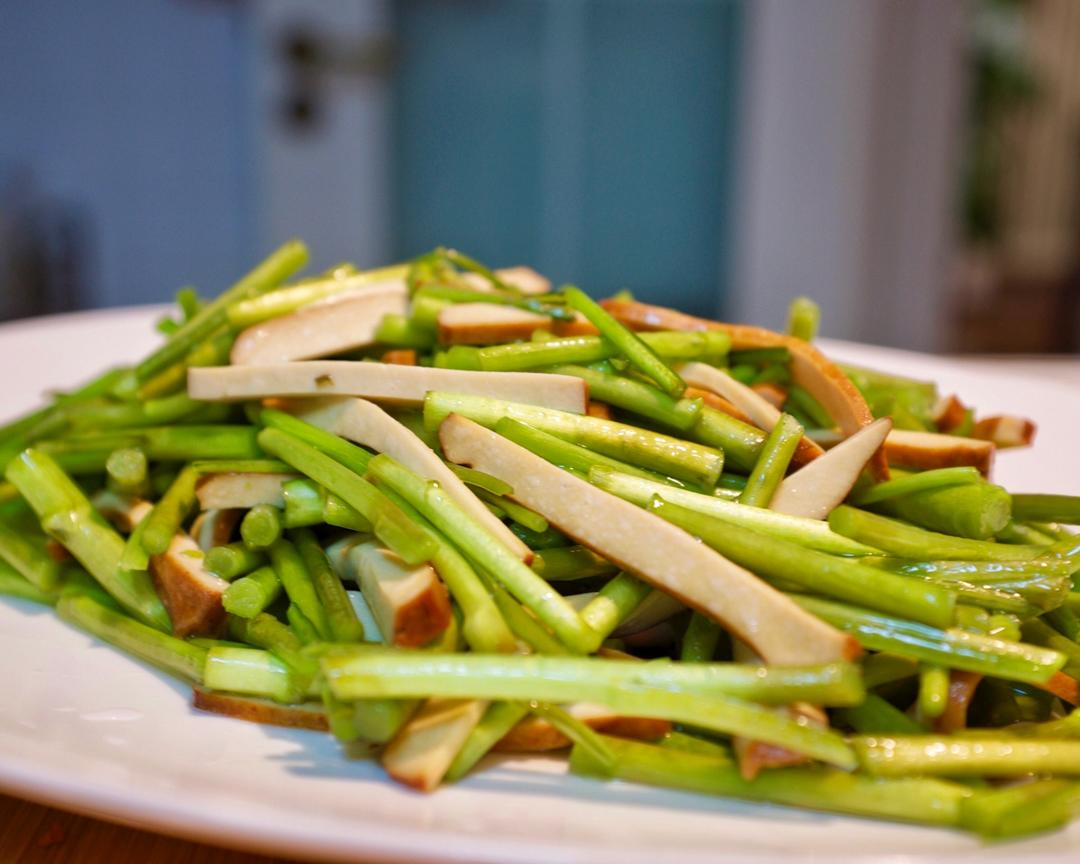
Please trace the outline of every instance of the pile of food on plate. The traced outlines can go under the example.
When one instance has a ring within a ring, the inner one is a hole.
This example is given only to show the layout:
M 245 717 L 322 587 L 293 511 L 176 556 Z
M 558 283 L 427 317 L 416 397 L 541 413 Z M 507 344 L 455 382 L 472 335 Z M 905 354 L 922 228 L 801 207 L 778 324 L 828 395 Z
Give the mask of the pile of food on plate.
M 1080 805 L 1080 582 L 1080 538 L 1062 525 L 1080 523 L 1080 496 L 1011 494 L 989 478 L 997 449 L 1031 444 L 1034 424 L 1016 416 L 983 417 L 932 383 L 832 363 L 813 344 L 819 310 L 805 298 L 792 303 L 787 332 L 709 321 L 619 295 L 598 303 L 525 267 L 494 270 L 448 248 L 372 272 L 342 265 L 317 277 L 289 282 L 307 263 L 306 247 L 291 241 L 215 300 L 180 291 L 177 316 L 161 320 L 162 346 L 136 366 L 112 370 L 0 429 L 0 593 L 52 605 L 62 619 L 193 685 L 195 706 L 230 716 L 333 733 L 349 757 L 377 758 L 390 777 L 424 791 L 469 775 L 489 752 L 568 752 L 573 773 L 842 813 L 960 827 L 994 838 L 1059 827 Z

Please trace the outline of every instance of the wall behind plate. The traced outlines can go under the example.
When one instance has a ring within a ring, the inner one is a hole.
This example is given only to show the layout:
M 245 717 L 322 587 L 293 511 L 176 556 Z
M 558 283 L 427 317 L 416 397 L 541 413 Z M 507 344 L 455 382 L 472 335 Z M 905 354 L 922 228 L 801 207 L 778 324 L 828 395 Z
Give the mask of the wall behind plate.
M 168 0 L 110 0 L 107 4 L 38 0 L 0 4 L 0 189 L 16 177 L 30 206 L 80 214 L 87 254 L 87 295 L 75 299 L 80 306 L 161 301 L 182 284 L 192 282 L 208 293 L 217 292 L 250 264 L 254 254 L 249 213 L 239 204 L 247 199 L 247 121 L 244 102 L 245 46 L 242 5 Z

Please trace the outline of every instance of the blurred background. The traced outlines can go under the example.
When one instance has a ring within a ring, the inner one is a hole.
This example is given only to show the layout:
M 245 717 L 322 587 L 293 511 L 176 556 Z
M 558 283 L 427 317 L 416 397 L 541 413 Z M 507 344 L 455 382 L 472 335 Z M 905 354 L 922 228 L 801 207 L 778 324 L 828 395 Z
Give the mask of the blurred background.
M 628 287 L 643 299 L 780 327 L 789 297 L 805 293 L 822 303 L 824 335 L 939 351 L 1080 351 L 1080 3 L 1072 0 L 265 0 L 109 0 L 107 6 L 66 0 L 0 1 L 0 319 L 82 308 L 163 301 L 184 283 L 214 295 L 290 235 L 308 240 L 317 269 L 346 259 L 370 267 L 448 244 L 498 266 L 528 262 L 558 281 L 573 281 L 598 296 Z

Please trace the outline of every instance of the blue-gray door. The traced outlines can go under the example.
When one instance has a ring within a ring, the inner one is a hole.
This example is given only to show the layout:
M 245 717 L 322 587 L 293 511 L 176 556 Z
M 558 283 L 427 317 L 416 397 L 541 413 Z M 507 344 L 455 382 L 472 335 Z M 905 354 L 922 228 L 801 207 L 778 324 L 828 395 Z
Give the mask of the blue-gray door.
M 398 256 L 411 255 L 438 244 L 452 245 L 495 264 L 532 263 L 558 281 L 574 281 L 598 296 L 628 287 L 641 297 L 704 313 L 717 312 L 723 301 L 730 272 L 737 80 L 743 8 L 737 0 L 395 0 L 395 29 L 401 55 L 394 86 L 394 222 Z

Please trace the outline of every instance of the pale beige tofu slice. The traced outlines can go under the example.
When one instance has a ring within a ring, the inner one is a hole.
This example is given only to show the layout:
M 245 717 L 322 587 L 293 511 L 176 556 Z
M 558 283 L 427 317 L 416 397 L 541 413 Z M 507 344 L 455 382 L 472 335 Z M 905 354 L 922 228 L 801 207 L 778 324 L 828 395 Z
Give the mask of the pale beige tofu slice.
M 420 791 L 432 791 L 437 787 L 462 746 L 483 715 L 488 705 L 486 701 L 458 699 L 433 698 L 427 700 L 385 749 L 382 755 L 382 766 L 393 779 Z
M 769 509 L 789 515 L 815 519 L 825 519 L 831 511 L 845 499 L 858 478 L 890 433 L 892 422 L 890 418 L 880 418 L 842 441 L 823 455 L 788 476 L 780 483 L 769 505 Z
M 427 391 L 438 391 L 476 395 L 552 408 L 584 415 L 587 403 L 587 387 L 584 381 L 570 376 L 528 372 L 483 372 L 368 362 L 322 360 L 260 365 L 190 368 L 188 375 L 189 396 L 204 401 L 238 401 L 265 397 L 354 396 L 392 405 L 421 406 Z
M 460 416 L 451 414 L 440 427 L 440 440 L 446 457 L 502 479 L 513 487 L 512 498 L 536 512 L 573 539 L 718 622 L 752 646 L 770 664 L 828 663 L 858 656 L 858 642 L 805 611 L 750 572 L 729 561 L 686 532 L 643 509 L 615 497 L 579 479 L 504 438 Z
M 504 304 L 473 302 L 448 305 L 439 311 L 437 320 L 439 343 L 446 344 L 492 345 L 528 339 L 535 330 L 552 331 L 554 321 L 548 316 Z
M 282 485 L 300 475 L 291 473 L 229 472 L 203 475 L 197 486 L 196 494 L 201 510 L 222 509 L 249 509 L 261 504 L 282 508 L 284 504 Z
M 165 552 L 150 558 L 150 571 L 157 591 L 171 618 L 174 635 L 179 637 L 196 636 L 219 636 L 224 628 L 227 616 L 221 602 L 228 583 L 204 568 L 204 554 L 193 538 L 185 534 L 176 534 Z
M 438 482 L 445 493 L 465 512 L 484 527 L 503 545 L 524 562 L 531 563 L 533 553 L 446 465 L 420 438 L 374 403 L 359 398 L 341 397 L 299 406 L 296 412 L 299 417 L 327 431 L 388 455 L 426 479 Z
M 235 365 L 263 364 L 324 357 L 370 346 L 377 342 L 375 334 L 384 316 L 388 314 L 405 314 L 408 306 L 407 288 L 404 279 L 391 279 L 342 292 L 292 313 L 257 323 L 239 334 L 233 345 L 230 360 Z
M 528 266 L 516 266 L 505 268 L 499 268 L 494 271 L 497 277 L 507 284 L 525 294 L 533 296 L 550 292 L 551 288 L 551 283 L 549 279 Z M 475 290 L 488 291 L 493 290 L 491 283 L 484 277 L 479 274 L 468 272 L 462 274 L 462 278 Z
M 1033 445 L 1036 430 L 1036 424 L 1028 418 L 1012 415 L 998 415 L 980 419 L 974 426 L 972 437 L 977 439 L 989 441 L 999 448 L 1025 447 Z
M 452 614 L 447 590 L 432 567 L 426 563 L 414 567 L 406 564 L 394 553 L 372 542 L 357 544 L 347 554 L 352 569 L 386 643 L 401 647 L 416 647 L 426 644 L 441 634 L 450 625 Z
M 604 706 L 590 703 L 574 703 L 560 706 L 565 710 L 597 732 L 637 740 L 656 740 L 671 731 L 671 721 L 658 719 L 624 716 Z M 535 716 L 527 717 L 514 726 L 492 749 L 498 752 L 544 752 L 562 749 L 571 746 L 571 741 L 545 719 Z

